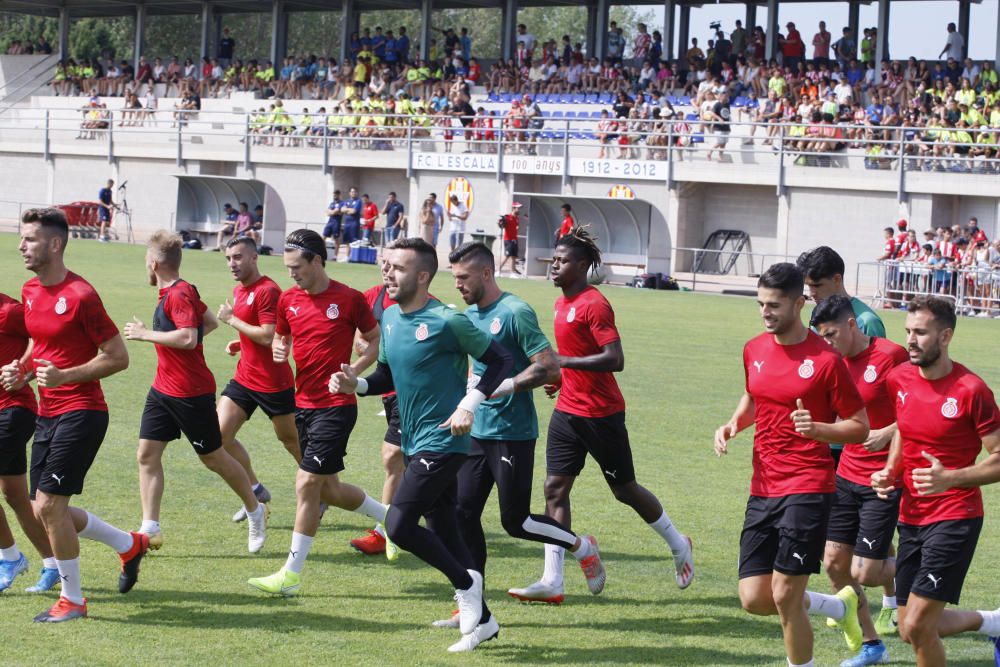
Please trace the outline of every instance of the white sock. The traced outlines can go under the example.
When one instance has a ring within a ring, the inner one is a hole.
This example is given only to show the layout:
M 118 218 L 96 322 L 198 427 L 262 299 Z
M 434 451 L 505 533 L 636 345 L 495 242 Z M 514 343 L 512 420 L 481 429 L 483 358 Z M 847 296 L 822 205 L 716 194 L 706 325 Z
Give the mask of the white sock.
M 252 490 L 255 494 L 262 488 L 262 484 L 259 482 L 253 485 L 252 486 Z
M 15 561 L 19 559 L 21 553 L 15 541 L 10 547 L 4 548 L 0 548 L 0 560 L 9 561 Z
M 57 560 L 53 557 L 43 558 L 43 567 L 49 569 L 57 569 Z
M 286 560 L 285 569 L 300 575 L 303 568 L 309 552 L 315 538 L 293 531 L 290 549 Z
M 98 517 L 88 512 L 88 523 L 79 533 L 80 537 L 104 543 L 120 554 L 126 553 L 132 548 L 133 538 L 130 534 L 106 523 Z
M 831 595 L 806 591 L 805 596 L 809 603 L 807 611 L 809 615 L 825 616 L 839 621 L 843 618 L 846 612 L 846 606 L 844 602 L 835 596 Z
M 688 547 L 688 543 L 685 537 L 674 527 L 665 511 L 656 521 L 648 524 L 654 530 L 667 542 L 671 549 L 675 554 L 684 552 Z
M 149 534 L 161 531 L 160 530 L 160 522 L 146 519 L 143 519 L 140 528 L 138 532 Z
M 592 545 L 588 539 L 580 537 L 580 546 L 576 551 L 570 552 L 578 561 L 583 559 L 591 555 L 593 551 Z
M 57 560 L 56 564 L 60 574 L 61 580 L 61 596 L 66 598 L 76 604 L 83 604 L 84 600 L 81 588 L 80 575 L 80 560 L 79 557 L 69 560 Z
M 564 549 L 556 545 L 546 544 L 544 548 L 545 556 L 544 572 L 541 581 L 550 586 L 560 588 L 563 584 L 563 579 Z
M 896 596 L 887 596 L 883 594 L 882 601 L 882 607 L 886 608 L 897 609 L 897 603 Z
M 1000 636 L 1000 610 L 985 611 L 978 611 L 983 620 L 981 626 L 976 632 L 990 636 Z
M 361 504 L 352 511 L 363 514 L 378 522 L 383 521 L 386 515 L 387 507 L 366 494 Z
M 384 528 L 381 522 L 377 522 L 374 528 L 375 532 L 384 538 L 388 539 L 387 538 Z
M 814 662 L 811 658 L 808 662 L 797 665 L 791 661 L 791 659 L 786 658 L 789 667 L 814 667 Z

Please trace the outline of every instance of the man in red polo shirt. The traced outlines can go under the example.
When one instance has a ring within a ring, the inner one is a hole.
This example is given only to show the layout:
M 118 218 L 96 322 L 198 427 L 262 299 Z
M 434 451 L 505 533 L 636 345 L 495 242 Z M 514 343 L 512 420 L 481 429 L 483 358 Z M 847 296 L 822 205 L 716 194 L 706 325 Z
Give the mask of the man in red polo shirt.
M 379 215 L 379 210 L 377 205 L 370 199 L 368 193 L 362 194 L 362 208 L 361 212 L 362 218 L 362 239 L 370 244 L 376 221 Z
M 867 335 L 859 328 L 850 297 L 833 295 L 817 303 L 811 318 L 811 326 L 842 355 L 852 380 L 865 405 L 870 427 L 869 437 L 863 442 L 845 445 L 837 466 L 835 502 L 830 515 L 823 565 L 835 590 L 852 585 L 859 594 L 859 615 L 864 643 L 856 657 L 843 663 L 843 667 L 860 667 L 888 662 L 887 648 L 878 635 L 895 633 L 895 553 L 890 550 L 898 519 L 899 493 L 895 492 L 886 500 L 880 499 L 871 487 L 871 475 L 885 466 L 889 443 L 896 430 L 894 400 L 886 388 L 886 379 L 890 371 L 909 358 L 904 348 L 886 339 Z M 873 621 L 861 586 L 884 587 L 883 604 L 877 620 Z
M 347 444 L 357 418 L 357 400 L 354 394 L 331 393 L 329 386 L 332 375 L 341 371 L 341 365 L 350 363 L 355 334 L 359 330 L 368 347 L 351 366 L 360 374 L 377 359 L 380 331 L 371 309 L 360 292 L 329 278 L 325 270 L 326 250 L 323 238 L 316 232 L 300 228 L 287 236 L 284 248 L 284 263 L 296 285 L 283 292 L 279 300 L 275 339 L 272 348 L 275 362 L 284 363 L 292 353 L 295 362 L 296 402 L 296 424 L 303 453 L 296 479 L 297 508 L 290 549 L 284 566 L 272 575 L 250 579 L 247 584 L 263 592 L 287 596 L 297 594 L 301 584 L 301 574 L 319 526 L 322 503 L 366 515 L 376 521 L 384 521 L 386 506 L 376 501 L 359 488 L 341 481 L 338 474 L 344 470 Z
M 578 228 L 559 240 L 553 255 L 552 272 L 553 283 L 563 291 L 555 303 L 555 336 L 562 379 L 560 386 L 545 385 L 548 396 L 559 395 L 549 427 L 546 455 L 547 475 L 545 482 L 546 514 L 567 529 L 571 528 L 570 493 L 589 456 L 598 464 L 610 489 L 617 500 L 631 507 L 670 547 L 678 588 L 688 588 L 694 576 L 692 540 L 675 528 L 656 496 L 637 482 L 625 421 L 625 402 L 613 374 L 624 368 L 624 355 L 612 308 L 601 292 L 588 284 L 587 277 L 592 268 L 601 264 L 600 250 L 585 230 Z M 523 600 L 550 600 L 562 597 L 564 548 L 548 543 L 545 547 L 545 569 L 541 580 L 524 588 L 509 589 L 509 594 Z M 595 595 L 601 592 L 602 587 L 590 589 Z
M 27 481 L 27 462 L 26 451 L 28 443 L 34 433 L 38 408 L 34 393 L 25 380 L 8 389 L 0 387 L 0 491 L 13 511 L 23 531 L 43 558 L 43 565 L 38 583 L 27 590 L 31 592 L 41 592 L 51 589 L 59 580 L 56 564 L 45 530 L 32 510 Z M 5 294 L 0 293 L 0 359 L 22 359 L 30 341 L 24 320 L 25 310 L 22 304 Z M 16 577 L 29 569 L 27 557 L 19 549 L 4 512 L 0 508 L 0 592 L 10 587 Z
M 520 272 L 517 268 L 517 262 L 519 255 L 519 245 L 518 236 L 520 220 L 520 209 L 522 205 L 516 201 L 512 203 L 510 213 L 502 216 L 502 228 L 503 232 L 502 237 L 504 253 L 504 258 L 496 271 L 499 276 L 505 266 L 510 260 L 512 272 L 520 276 Z
M 896 577 L 900 636 L 913 646 L 919 667 L 947 664 L 942 638 L 964 632 L 976 632 L 990 636 L 995 645 L 1000 634 L 1000 611 L 970 611 L 946 608 L 948 604 L 958 605 L 964 580 L 973 558 L 985 515 L 980 487 L 1000 481 L 1000 414 L 992 390 L 976 375 L 950 358 L 949 349 L 957 322 L 953 301 L 935 296 L 917 296 L 908 303 L 906 325 L 909 362 L 896 368 L 888 375 L 887 388 L 894 397 L 898 430 L 892 442 L 885 467 L 871 476 L 871 483 L 880 496 L 887 497 L 902 483 Z M 977 463 L 977 457 L 984 448 L 988 455 Z M 995 658 L 1000 665 L 1000 651 L 994 648 Z
M 108 316 L 96 291 L 87 281 L 67 269 L 63 258 L 70 233 L 65 216 L 59 209 L 29 209 L 22 214 L 20 251 L 26 268 L 37 275 L 22 287 L 26 329 L 32 341 L 21 360 L 2 367 L 3 385 L 8 390 L 35 376 L 39 390 L 39 409 L 30 463 L 30 487 L 34 510 L 44 526 L 55 557 L 61 585 L 60 599 L 48 610 L 35 617 L 35 622 L 61 622 L 87 616 L 87 603 L 82 594 L 80 576 L 79 537 L 100 541 L 116 550 L 122 560 L 118 591 L 127 594 L 138 580 L 139 567 L 150 543 L 145 535 L 122 531 L 88 512 L 69 505 L 70 497 L 83 492 L 85 478 L 103 441 L 109 420 L 100 380 L 128 367 L 128 352 L 116 327 Z
M 807 614 L 821 615 L 838 621 L 853 652 L 861 649 L 862 637 L 857 615 L 858 594 L 847 585 L 834 596 L 807 591 L 809 576 L 819 572 L 827 531 L 827 523 L 834 496 L 834 465 L 828 442 L 864 442 L 869 430 L 864 405 L 840 356 L 801 322 L 801 310 L 805 302 L 803 274 L 794 264 L 782 263 L 772 265 L 758 280 L 758 302 L 765 331 L 744 346 L 745 391 L 731 419 L 715 432 L 715 453 L 720 456 L 728 452 L 728 440 L 744 429 L 755 426 L 751 488 L 740 543 L 739 570 L 739 592 L 742 605 L 751 615 L 780 615 L 789 667 L 813 666 L 813 632 Z
M 138 459 L 143 519 L 139 532 L 149 536 L 151 548 L 158 549 L 164 544 L 159 520 L 164 486 L 162 457 L 169 442 L 185 436 L 204 465 L 222 478 L 243 502 L 249 521 L 248 550 L 256 554 L 263 546 L 266 535 L 265 509 L 255 496 L 245 470 L 223 447 L 215 401 L 215 380 L 204 359 L 203 337 L 217 328 L 218 322 L 202 301 L 196 288 L 179 277 L 183 242 L 178 234 L 158 229 L 148 240 L 146 264 L 150 284 L 159 289 L 159 300 L 153 315 L 153 327 L 149 330 L 137 317 L 123 327 L 127 340 L 153 343 L 157 356 L 156 375 L 146 398 L 141 420 Z
M 294 380 L 289 364 L 274 362 L 271 350 L 277 318 L 277 311 L 281 290 L 274 281 L 260 272 L 256 244 L 248 237 L 232 238 L 226 245 L 225 253 L 230 272 L 238 282 L 233 291 L 233 299 L 219 306 L 217 318 L 238 332 L 239 338 L 228 343 L 225 350 L 232 356 L 240 355 L 235 374 L 223 390 L 218 403 L 218 413 L 223 447 L 244 467 L 258 501 L 267 504 L 271 498 L 270 491 L 257 479 L 248 452 L 236 438 L 237 433 L 259 407 L 270 420 L 276 436 L 297 462 L 301 460 L 301 452 L 294 420 Z M 232 518 L 235 523 L 246 519 L 246 510 L 242 506 Z
M 564 203 L 561 207 L 562 218 L 556 234 L 556 242 L 571 232 L 575 224 L 570 204 Z

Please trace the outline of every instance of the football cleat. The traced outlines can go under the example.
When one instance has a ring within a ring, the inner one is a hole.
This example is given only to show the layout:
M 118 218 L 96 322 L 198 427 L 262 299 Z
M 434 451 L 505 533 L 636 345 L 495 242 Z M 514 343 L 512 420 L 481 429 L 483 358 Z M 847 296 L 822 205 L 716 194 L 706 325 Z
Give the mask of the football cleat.
M 579 564 L 586 578 L 588 587 L 593 595 L 598 595 L 603 591 L 606 581 L 606 572 L 601 560 L 596 539 L 592 536 L 582 536 L 581 539 L 589 542 L 591 551 L 591 555 L 580 559 Z
M 481 574 L 473 570 L 467 570 L 472 580 L 472 585 L 467 589 L 455 589 L 455 598 L 458 604 L 460 629 L 463 635 L 471 633 L 479 624 L 482 612 L 483 590 L 483 578 Z
M 356 550 L 366 555 L 379 555 L 386 552 L 386 539 L 375 530 L 369 529 L 365 537 L 350 539 L 350 546 Z
M 149 550 L 158 550 L 164 545 L 164 540 L 162 530 L 141 531 L 136 531 L 145 534 L 149 539 Z
M 839 629 L 843 631 L 846 643 L 852 652 L 856 652 L 861 649 L 863 642 L 863 635 L 857 615 L 859 601 L 856 591 L 850 586 L 846 586 L 835 594 L 845 605 L 845 614 L 838 624 Z
M 33 593 L 47 592 L 56 586 L 61 580 L 57 568 L 49 568 L 43 567 L 40 572 L 39 580 L 33 586 L 26 588 L 26 592 Z
M 270 509 L 268 505 L 271 500 L 271 495 L 268 489 L 261 484 L 260 488 L 253 493 L 259 502 L 265 505 L 265 513 L 269 519 L 270 514 Z M 239 523 L 247 519 L 246 507 L 242 506 L 233 516 L 231 520 L 235 523 Z
M 251 553 L 257 553 L 263 548 L 266 538 L 266 526 L 267 518 L 266 505 L 260 502 L 259 507 L 263 509 L 256 518 L 250 513 L 248 513 L 248 551 Z
M 458 609 L 454 610 L 449 618 L 440 620 L 436 620 L 432 622 L 432 626 L 435 627 L 449 629 L 460 629 L 459 618 L 460 614 Z
M 283 567 L 279 571 L 269 576 L 249 579 L 248 584 L 252 587 L 263 592 L 276 595 L 289 596 L 293 596 L 297 594 L 301 585 L 301 575 L 290 571 Z
M 15 578 L 26 571 L 29 566 L 28 560 L 23 553 L 19 553 L 17 560 L 0 560 L 0 593 L 11 586 Z
M 460 640 L 448 648 L 448 652 L 454 653 L 471 651 L 484 642 L 492 640 L 499 636 L 500 626 L 492 614 L 490 618 L 486 623 L 482 623 L 476 626 L 474 630 L 470 633 L 463 635 Z
M 137 584 L 141 561 L 149 549 L 150 541 L 148 536 L 142 533 L 131 532 L 133 539 L 133 545 L 129 551 L 120 555 L 121 563 L 121 572 L 119 578 L 119 592 L 123 594 L 127 593 Z
M 563 586 L 554 586 L 538 581 L 524 588 L 512 588 L 507 591 L 510 596 L 523 602 L 539 602 L 547 604 L 558 605 L 564 601 Z
M 886 636 L 898 633 L 897 612 L 897 608 L 883 607 L 880 611 L 874 622 L 874 626 L 877 633 L 881 636 Z
M 398 559 L 402 550 L 391 540 L 387 536 L 385 539 L 385 554 L 388 561 L 392 562 Z
M 676 583 L 680 589 L 686 589 L 692 582 L 694 575 L 693 548 L 693 542 L 689 536 L 684 536 L 687 543 L 687 549 L 677 554 L 673 555 Z
M 887 648 L 883 642 L 880 641 L 875 644 L 863 644 L 858 654 L 853 658 L 845 660 L 840 663 L 840 667 L 865 667 L 869 665 L 884 664 L 889 662 L 889 656 Z
M 67 621 L 79 618 L 85 618 L 87 614 L 86 598 L 82 605 L 75 604 L 64 597 L 60 596 L 59 600 L 48 610 L 34 617 L 34 622 L 42 622 L 55 623 Z

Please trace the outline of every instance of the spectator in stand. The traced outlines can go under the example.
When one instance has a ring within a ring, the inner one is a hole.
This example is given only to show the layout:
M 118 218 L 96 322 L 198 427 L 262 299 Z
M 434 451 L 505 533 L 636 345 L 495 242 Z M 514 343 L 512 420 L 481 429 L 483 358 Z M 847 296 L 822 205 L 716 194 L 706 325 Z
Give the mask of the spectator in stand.
M 805 45 L 799 32 L 796 28 L 793 22 L 786 23 L 787 33 L 784 37 L 779 36 L 778 41 L 781 47 L 783 58 L 782 65 L 787 69 L 795 71 L 800 61 L 804 58 L 805 50 Z
M 748 44 L 747 33 L 742 24 L 742 20 L 736 19 L 734 28 L 730 34 L 730 40 L 732 43 L 732 56 L 730 64 L 734 64 L 738 58 L 746 56 L 748 51 Z
M 368 194 L 364 193 L 361 198 L 362 236 L 362 240 L 370 245 L 375 227 L 375 223 L 379 215 L 379 210 L 376 204 L 370 199 Z M 378 29 L 376 32 L 378 37 Z
M 613 65 L 622 61 L 626 44 L 623 34 L 615 21 L 611 21 L 609 27 L 606 39 L 606 57 Z
M 948 59 L 957 62 L 961 62 L 964 57 L 965 41 L 963 36 L 957 30 L 955 23 L 948 23 L 947 28 L 947 36 L 946 43 L 940 52 L 938 57 L 939 59 L 946 54 Z
M 398 200 L 395 192 L 390 192 L 380 214 L 385 217 L 385 237 L 382 241 L 386 244 L 390 243 L 401 237 L 406 231 L 406 219 L 405 210 L 403 204 Z
M 225 69 L 229 67 L 234 57 L 235 47 L 236 42 L 231 35 L 229 27 L 225 27 L 222 32 L 222 36 L 217 47 L 217 59 L 221 67 Z
M 813 49 L 813 62 L 817 65 L 829 65 L 830 59 L 830 51 L 832 38 L 831 33 L 827 31 L 825 21 L 820 21 L 818 25 L 818 31 L 814 36 L 812 41 Z
M 524 58 L 530 59 L 537 43 L 534 35 L 528 32 L 525 24 L 518 24 L 517 29 L 517 33 L 515 37 L 515 43 L 519 45 L 523 46 Z
M 647 26 L 643 23 L 639 23 L 637 27 L 638 31 L 633 41 L 633 51 L 634 67 L 641 68 L 646 61 L 649 55 L 652 42 L 652 37 L 647 31 Z
M 152 66 L 146 60 L 145 56 L 140 56 L 139 63 L 139 68 L 135 76 L 135 80 L 139 87 L 143 85 L 153 86 L 156 82 L 154 75 Z
M 846 71 L 850 63 L 855 62 L 857 46 L 851 27 L 844 27 L 842 30 L 842 35 L 833 46 L 836 58 L 841 71 Z
M 400 27 L 398 32 L 397 45 L 398 59 L 401 64 L 408 64 L 409 60 L 410 40 L 407 34 L 405 27 Z

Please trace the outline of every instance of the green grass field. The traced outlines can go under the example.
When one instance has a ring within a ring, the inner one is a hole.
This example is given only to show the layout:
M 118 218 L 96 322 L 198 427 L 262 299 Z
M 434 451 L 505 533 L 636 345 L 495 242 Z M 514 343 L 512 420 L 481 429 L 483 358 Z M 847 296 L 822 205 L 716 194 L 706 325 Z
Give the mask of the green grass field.
M 542 569 L 542 545 L 514 540 L 504 534 L 493 502 L 483 518 L 490 546 L 486 594 L 502 627 L 499 639 L 459 658 L 445 652 L 458 633 L 430 627 L 430 621 L 451 613 L 451 591 L 444 577 L 407 553 L 395 563 L 356 554 L 346 543 L 370 526 L 364 517 L 334 509 L 327 513 L 304 573 L 302 595 L 292 599 L 269 599 L 249 589 L 245 579 L 274 572 L 285 561 L 294 510 L 294 465 L 260 414 L 240 432 L 259 474 L 274 495 L 267 545 L 259 555 L 246 553 L 246 527 L 229 522 L 239 502 L 218 478 L 201 466 L 187 442 L 174 442 L 165 458 L 167 481 L 162 520 L 166 546 L 144 562 L 139 584 L 127 597 L 117 594 L 117 557 L 100 543 L 82 543 L 84 590 L 89 599 L 90 619 L 57 626 L 38 626 L 30 620 L 55 600 L 21 592 L 35 580 L 25 576 L 0 597 L 0 663 L 7 664 L 362 664 L 552 664 L 785 665 L 778 619 L 750 617 L 741 610 L 736 593 L 738 539 L 750 474 L 750 434 L 740 435 L 723 461 L 712 455 L 712 431 L 728 418 L 742 389 L 741 347 L 761 329 L 754 302 L 747 298 L 604 288 L 616 311 L 626 354 L 626 369 L 618 376 L 628 404 L 628 421 L 639 480 L 659 496 L 677 526 L 694 537 L 697 575 L 688 591 L 677 590 L 667 547 L 630 509 L 615 502 L 592 463 L 573 491 L 574 528 L 598 536 L 609 577 L 603 595 L 591 597 L 571 558 L 566 561 L 566 603 L 560 607 L 522 606 L 505 595 L 506 588 L 535 581 Z M 152 345 L 129 342 L 131 368 L 105 381 L 112 425 L 78 504 L 122 527 L 135 529 L 141 520 L 135 458 L 140 411 L 156 363 Z M 97 286 L 113 319 L 122 324 L 134 314 L 149 323 L 157 292 L 146 284 L 142 247 L 72 240 L 67 263 Z M 377 496 L 383 483 L 378 448 L 385 425 L 378 399 L 363 399 L 343 478 Z M 962 319 L 952 355 L 978 372 L 994 387 L 1000 386 L 996 322 Z M 964 607 L 995 608 L 1000 596 L 990 568 L 1000 555 L 1000 542 L 990 515 L 965 587 Z M 214 310 L 234 286 L 219 253 L 187 252 L 182 272 Z M 0 235 L 0 291 L 16 296 L 29 274 L 23 270 L 14 235 Z M 541 281 L 503 281 L 502 285 L 533 303 L 549 336 L 556 288 Z M 981 637 L 969 636 L 946 643 L 952 665 L 989 665 L 991 648 Z M 818 665 L 836 665 L 849 655 L 841 635 L 815 620 Z M 233 331 L 224 326 L 206 340 L 206 354 L 221 388 L 235 364 L 222 350 Z M 332 264 L 329 272 L 337 279 L 364 290 L 379 278 L 375 266 Z M 535 461 L 534 510 L 543 509 L 544 441 Z M 913 664 L 911 649 L 894 637 L 888 640 L 894 664 Z M 445 272 L 431 286 L 440 299 L 461 303 Z M 285 286 L 290 284 L 278 258 L 262 257 L 261 268 Z M 902 313 L 884 313 L 891 338 L 902 339 Z M 536 391 L 543 434 L 553 405 Z M 35 576 L 41 561 L 15 528 Z M 985 504 L 996 508 L 1000 493 L 988 488 Z M 816 576 L 811 588 L 827 590 L 826 577 Z

